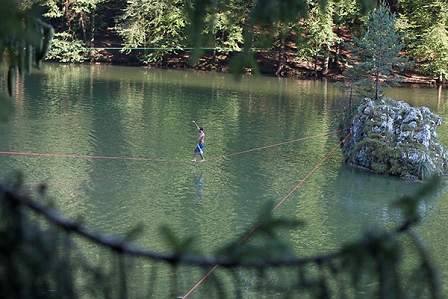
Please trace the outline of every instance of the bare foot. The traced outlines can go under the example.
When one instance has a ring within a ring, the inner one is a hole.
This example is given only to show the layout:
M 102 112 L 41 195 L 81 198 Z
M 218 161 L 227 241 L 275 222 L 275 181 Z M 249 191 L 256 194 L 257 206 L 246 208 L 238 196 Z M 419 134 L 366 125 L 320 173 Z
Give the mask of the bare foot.
M 196 159 L 192 159 L 194 160 L 191 160 L 191 162 L 196 162 Z
M 199 162 L 204 162 L 206 160 L 204 159 L 203 159 Z

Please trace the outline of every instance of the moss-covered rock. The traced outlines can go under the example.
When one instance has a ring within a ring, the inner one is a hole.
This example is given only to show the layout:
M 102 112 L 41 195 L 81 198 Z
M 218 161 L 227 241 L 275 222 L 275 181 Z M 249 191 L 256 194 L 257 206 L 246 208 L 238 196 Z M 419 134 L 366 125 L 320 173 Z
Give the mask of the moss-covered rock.
M 414 108 L 402 101 L 395 101 L 391 99 L 384 99 L 376 103 L 370 99 L 364 99 L 359 106 L 356 114 L 351 120 L 351 134 L 343 144 L 342 151 L 346 162 L 351 164 L 369 169 L 378 173 L 410 178 L 425 179 L 436 173 L 443 174 L 448 171 L 448 153 L 444 146 L 439 143 L 436 128 L 441 125 L 442 119 L 425 107 Z

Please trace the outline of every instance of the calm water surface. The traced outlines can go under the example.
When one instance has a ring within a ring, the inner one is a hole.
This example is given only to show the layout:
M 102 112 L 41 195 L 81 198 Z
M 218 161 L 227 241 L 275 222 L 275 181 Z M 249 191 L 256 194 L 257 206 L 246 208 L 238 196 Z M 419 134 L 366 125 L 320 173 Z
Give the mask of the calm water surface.
M 340 105 L 341 93 L 332 83 L 247 76 L 237 83 L 231 75 L 196 72 L 165 71 L 137 68 L 102 66 L 71 67 L 47 64 L 44 68 L 19 83 L 19 94 L 14 98 L 17 110 L 10 122 L 0 124 L 0 152 L 31 152 L 51 155 L 0 155 L 0 179 L 10 178 L 15 170 L 22 171 L 29 187 L 45 181 L 49 186 L 49 193 L 62 213 L 71 218 L 82 217 L 86 224 L 102 232 L 122 234 L 141 223 L 145 230 L 134 242 L 162 253 L 169 248 L 160 231 L 160 225 L 169 225 L 179 237 L 195 236 L 196 246 L 206 256 L 227 243 L 241 238 L 246 230 L 254 225 L 255 217 L 266 201 L 280 202 L 339 142 L 335 133 L 286 144 L 280 143 L 335 131 L 338 123 L 333 110 Z M 340 151 L 336 150 L 275 212 L 275 216 L 306 220 L 306 226 L 300 230 L 288 231 L 284 236 L 293 247 L 296 254 L 305 256 L 336 249 L 342 244 L 357 237 L 362 229 L 373 222 L 390 229 L 401 222 L 400 213 L 389 204 L 401 196 L 412 193 L 421 184 L 392 177 L 380 176 L 344 165 Z M 434 196 L 423 201 L 420 208 L 423 221 L 418 231 L 428 245 L 430 252 L 441 268 L 443 280 L 448 280 L 448 262 L 445 257 L 448 248 L 448 239 L 445 227 L 448 219 L 448 194 L 443 188 Z M 438 132 L 442 143 L 448 146 L 448 93 L 431 88 L 401 88 L 387 91 L 387 95 L 417 106 L 428 106 L 445 120 Z M 190 163 L 197 136 L 192 120 L 203 126 L 206 136 L 205 163 Z

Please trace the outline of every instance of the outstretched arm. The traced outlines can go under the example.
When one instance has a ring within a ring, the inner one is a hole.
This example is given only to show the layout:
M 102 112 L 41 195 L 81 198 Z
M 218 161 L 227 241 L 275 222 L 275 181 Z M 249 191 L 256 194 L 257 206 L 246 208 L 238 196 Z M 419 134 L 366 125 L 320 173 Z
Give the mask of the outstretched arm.
M 198 130 L 199 130 L 199 127 L 195 121 L 194 120 L 192 121 Z

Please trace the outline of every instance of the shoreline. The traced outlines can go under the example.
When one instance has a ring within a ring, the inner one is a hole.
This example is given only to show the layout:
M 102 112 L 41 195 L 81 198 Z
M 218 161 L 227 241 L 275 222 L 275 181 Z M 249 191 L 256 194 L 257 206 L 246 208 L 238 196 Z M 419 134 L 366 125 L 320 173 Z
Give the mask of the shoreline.
M 198 60 L 198 66 L 191 66 L 188 60 L 189 56 L 187 51 L 175 55 L 171 55 L 162 60 L 155 62 L 146 64 L 139 61 L 137 57 L 141 54 L 139 50 L 131 54 L 127 54 L 123 53 L 119 50 L 108 50 L 104 48 L 89 59 L 80 64 L 100 64 L 121 66 L 138 67 L 161 69 L 166 69 L 192 71 L 204 71 L 222 73 L 229 73 L 229 66 L 230 56 L 218 59 L 212 55 L 206 54 Z M 343 66 L 331 67 L 325 75 L 319 68 L 315 68 L 314 64 L 304 62 L 294 61 L 285 65 L 279 75 L 277 75 L 278 71 L 277 60 L 263 55 L 257 55 L 255 57 L 259 67 L 259 74 L 270 77 L 293 78 L 301 80 L 320 80 L 324 79 L 336 82 L 341 82 L 345 80 L 345 76 L 342 76 Z M 433 76 L 424 75 L 413 69 L 397 74 L 404 79 L 398 84 L 415 87 L 434 87 L 445 86 L 446 82 L 439 83 L 437 78 Z M 253 74 L 252 69 L 247 68 L 246 74 Z M 54 63 L 58 63 L 65 64 L 55 60 L 48 60 Z

